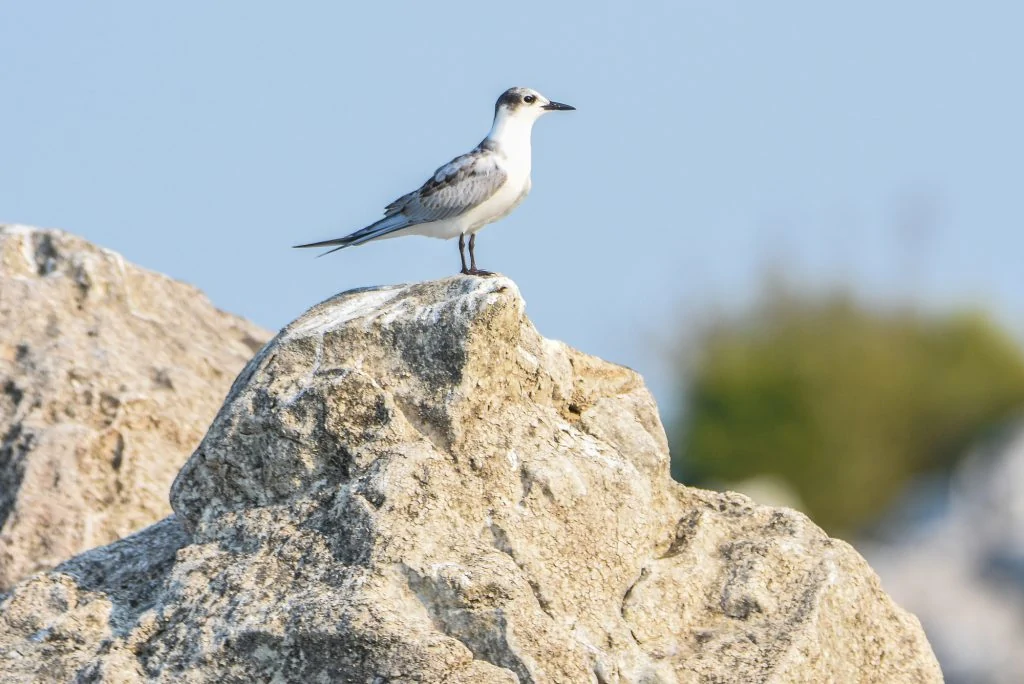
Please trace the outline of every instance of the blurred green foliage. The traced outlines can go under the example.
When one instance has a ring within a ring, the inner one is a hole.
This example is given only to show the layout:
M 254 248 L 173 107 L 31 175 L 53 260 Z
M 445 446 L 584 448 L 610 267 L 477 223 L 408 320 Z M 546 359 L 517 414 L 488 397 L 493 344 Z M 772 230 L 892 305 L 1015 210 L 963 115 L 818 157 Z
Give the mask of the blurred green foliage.
M 859 303 L 847 294 L 799 295 L 792 287 L 774 283 L 756 307 L 743 316 L 706 325 L 697 336 L 686 374 L 687 400 L 673 435 L 673 476 L 690 484 L 726 485 L 767 473 L 781 478 L 797 492 L 808 515 L 834 535 L 860 530 L 878 518 L 915 474 L 947 468 L 963 453 L 968 442 L 1024 405 L 1024 357 L 1015 342 L 991 321 L 979 313 L 932 316 L 909 310 L 877 310 Z

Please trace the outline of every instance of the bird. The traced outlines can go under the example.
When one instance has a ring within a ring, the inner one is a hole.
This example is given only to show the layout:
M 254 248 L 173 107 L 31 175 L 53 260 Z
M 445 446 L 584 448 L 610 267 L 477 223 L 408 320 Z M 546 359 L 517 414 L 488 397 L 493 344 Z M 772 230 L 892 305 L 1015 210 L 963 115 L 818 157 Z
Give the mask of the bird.
M 320 256 L 375 240 L 410 235 L 420 235 L 444 239 L 458 238 L 462 275 L 488 276 L 494 273 L 477 268 L 475 250 L 476 233 L 485 226 L 506 217 L 525 199 L 531 188 L 531 135 L 534 124 L 543 115 L 550 112 L 576 110 L 573 106 L 550 100 L 532 88 L 514 87 L 505 91 L 496 101 L 492 126 L 486 137 L 473 149 L 442 166 L 418 189 L 400 197 L 385 208 L 383 219 L 343 237 L 294 246 L 298 248 L 334 247 Z M 468 235 L 469 266 L 467 266 L 465 250 Z

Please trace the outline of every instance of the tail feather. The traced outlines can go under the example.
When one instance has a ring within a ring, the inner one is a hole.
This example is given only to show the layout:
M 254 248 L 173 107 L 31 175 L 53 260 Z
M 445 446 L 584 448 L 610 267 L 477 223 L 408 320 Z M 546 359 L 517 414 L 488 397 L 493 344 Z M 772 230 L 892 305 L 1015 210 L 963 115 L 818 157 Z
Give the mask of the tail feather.
M 407 227 L 411 225 L 406 217 L 399 215 L 393 215 L 384 218 L 364 228 L 344 237 L 311 243 L 297 245 L 293 248 L 334 247 L 335 248 L 317 256 L 324 256 L 348 247 L 360 245 L 379 237 Z

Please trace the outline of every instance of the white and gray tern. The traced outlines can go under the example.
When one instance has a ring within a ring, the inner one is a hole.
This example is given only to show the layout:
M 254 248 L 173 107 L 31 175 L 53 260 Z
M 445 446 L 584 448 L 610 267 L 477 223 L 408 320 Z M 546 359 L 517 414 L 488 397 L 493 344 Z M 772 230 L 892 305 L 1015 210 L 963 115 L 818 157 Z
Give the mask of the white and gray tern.
M 514 87 L 504 92 L 496 103 L 493 124 L 487 136 L 476 148 L 441 167 L 417 190 L 401 197 L 386 207 L 384 218 L 345 237 L 301 245 L 295 247 L 335 247 L 324 254 L 378 239 L 410 235 L 420 235 L 444 239 L 458 237 L 462 274 L 489 275 L 489 271 L 477 269 L 475 255 L 475 235 L 481 228 L 506 216 L 525 199 L 531 187 L 531 131 L 536 120 L 549 111 L 574 110 L 572 106 L 552 101 L 530 88 Z M 466 265 L 465 246 L 467 233 L 471 265 Z

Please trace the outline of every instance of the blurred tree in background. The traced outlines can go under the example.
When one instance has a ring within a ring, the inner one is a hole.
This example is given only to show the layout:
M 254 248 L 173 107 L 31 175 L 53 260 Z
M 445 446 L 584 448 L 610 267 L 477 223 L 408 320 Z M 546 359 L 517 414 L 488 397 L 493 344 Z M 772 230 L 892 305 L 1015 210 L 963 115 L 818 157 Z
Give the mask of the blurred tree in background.
M 728 486 L 761 474 L 782 478 L 798 495 L 807 514 L 835 535 L 860 530 L 881 515 L 914 475 L 950 467 L 971 440 L 1024 405 L 1024 359 L 1016 343 L 990 320 L 978 313 L 932 316 L 908 310 L 879 310 L 857 303 L 849 294 L 802 295 L 784 284 L 772 283 L 757 306 L 743 316 L 706 325 L 696 339 L 686 374 L 687 399 L 673 431 L 673 476 L 690 484 Z

